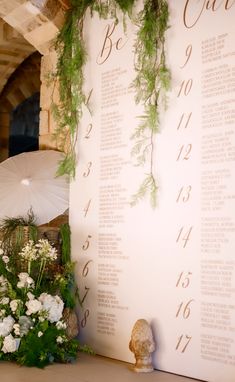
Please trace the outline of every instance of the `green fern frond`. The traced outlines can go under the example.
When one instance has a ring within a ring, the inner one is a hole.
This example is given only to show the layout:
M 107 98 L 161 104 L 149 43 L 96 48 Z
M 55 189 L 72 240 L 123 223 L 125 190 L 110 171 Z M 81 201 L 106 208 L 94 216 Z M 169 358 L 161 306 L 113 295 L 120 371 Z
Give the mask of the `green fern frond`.
M 132 196 L 131 206 L 135 206 L 138 202 L 142 201 L 146 196 L 148 194 L 150 194 L 150 199 L 151 205 L 154 209 L 156 206 L 156 199 L 157 187 L 155 179 L 152 175 L 153 174 L 149 174 L 143 181 L 138 190 L 137 193 Z

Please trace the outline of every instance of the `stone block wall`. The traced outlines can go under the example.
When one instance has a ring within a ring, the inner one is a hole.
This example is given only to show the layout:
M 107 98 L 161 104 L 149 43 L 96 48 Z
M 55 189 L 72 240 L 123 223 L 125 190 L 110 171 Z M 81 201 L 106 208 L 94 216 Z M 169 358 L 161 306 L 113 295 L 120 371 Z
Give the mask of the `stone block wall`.
M 56 127 L 56 123 L 53 116 L 52 107 L 53 102 L 58 103 L 58 85 L 56 81 L 51 79 L 49 75 L 55 71 L 57 58 L 55 51 L 51 51 L 48 54 L 43 56 L 41 62 L 41 73 L 40 77 L 41 81 L 40 96 L 40 104 L 41 112 L 40 110 L 39 141 L 39 145 L 40 149 L 58 149 L 55 141 L 53 138 L 53 133 Z
M 41 65 L 41 87 L 40 91 L 41 95 L 40 105 L 41 109 L 40 115 L 39 138 L 39 145 L 40 149 L 57 149 L 56 142 L 51 139 L 56 126 L 52 113 L 51 108 L 52 101 L 57 102 L 58 96 L 57 85 L 52 83 L 48 84 L 48 73 L 55 68 L 56 62 L 56 53 L 54 52 L 52 43 L 64 22 L 64 12 L 69 6 L 69 0 L 0 0 L 0 21 L 4 21 L 6 28 L 23 37 L 28 44 L 24 44 L 24 48 L 27 52 L 28 47 L 31 47 L 28 54 L 35 50 L 39 52 L 43 55 Z M 10 112 L 12 103 L 15 107 L 16 101 L 11 91 L 4 101 L 4 107 L 0 112 L 0 162 L 7 154 L 7 142 L 9 127 L 9 116 L 5 115 Z M 6 83 L 11 74 L 2 77 L 0 72 L 0 85 Z M 21 88 L 21 93 L 26 93 L 29 91 L 23 82 Z M 20 50 L 18 46 L 16 54 L 20 54 Z M 1 29 L 0 31 L 0 43 L 1 41 Z M 1 54 L 1 43 L 0 45 L 0 56 Z M 8 118 L 8 122 L 2 122 L 2 120 L 6 121 Z M 5 114 L 1 115 L 4 111 Z

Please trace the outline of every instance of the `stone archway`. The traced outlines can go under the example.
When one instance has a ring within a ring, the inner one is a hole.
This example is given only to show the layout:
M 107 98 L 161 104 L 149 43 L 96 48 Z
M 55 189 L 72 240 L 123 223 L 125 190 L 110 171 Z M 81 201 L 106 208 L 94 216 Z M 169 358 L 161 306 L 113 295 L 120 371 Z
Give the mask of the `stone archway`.
M 0 3 L 1 7 L 0 16 L 3 20 L 23 36 L 25 40 L 29 42 L 32 46 L 42 54 L 45 55 L 49 53 L 51 46 L 51 41 L 54 39 L 64 20 L 64 11 L 68 2 L 64 0 L 63 1 L 51 0 L 1 0 Z
M 37 105 L 38 103 L 38 95 L 40 92 L 41 83 L 40 79 L 41 61 L 41 55 L 36 51 L 29 56 L 19 65 L 17 67 L 12 74 L 5 85 L 0 95 L 0 162 L 6 159 L 10 156 L 10 152 L 14 151 L 14 145 L 18 146 L 20 140 L 24 143 L 24 135 L 26 140 L 28 135 L 30 136 L 35 135 L 35 122 L 37 127 L 36 129 L 38 132 L 38 106 L 35 116 L 34 128 L 29 121 L 29 117 L 32 113 L 31 107 L 24 111 L 20 105 L 22 105 L 37 94 Z M 21 122 L 27 121 L 28 128 L 26 129 L 26 124 Z M 11 118 L 17 115 L 17 118 L 11 121 Z M 16 136 L 18 136 L 18 141 L 16 140 Z M 22 150 L 24 149 L 24 145 L 22 145 Z M 10 129 L 11 123 L 13 123 L 11 128 Z
M 56 144 L 50 139 L 56 125 L 51 112 L 52 94 L 56 96 L 55 90 L 49 85 L 45 74 L 52 70 L 56 63 L 56 55 L 52 46 L 52 41 L 56 36 L 64 21 L 64 12 L 68 8 L 69 0 L 0 0 L 0 95 L 6 85 L 9 78 L 19 64 L 34 51 L 42 53 L 41 68 L 40 108 L 39 145 L 40 149 L 49 148 L 56 148 Z M 6 138 L 7 128 L 9 128 L 9 117 L 5 110 L 0 110 L 0 141 L 5 142 Z M 5 41 L 14 43 L 9 38 L 9 32 L 18 40 L 15 52 L 9 54 L 9 48 L 7 51 Z M 1 60 L 4 54 L 7 55 L 8 51 L 8 56 L 5 60 Z M 1 74 L 1 63 L 5 65 Z

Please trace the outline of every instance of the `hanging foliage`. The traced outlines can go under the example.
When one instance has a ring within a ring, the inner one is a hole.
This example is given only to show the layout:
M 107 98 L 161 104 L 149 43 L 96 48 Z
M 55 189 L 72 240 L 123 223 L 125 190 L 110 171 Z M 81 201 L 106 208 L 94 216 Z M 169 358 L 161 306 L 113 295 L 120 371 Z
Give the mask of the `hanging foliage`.
M 118 22 L 117 12 L 121 10 L 124 16 L 123 20 L 125 25 L 125 15 L 127 14 L 139 26 L 135 47 L 136 63 L 135 61 L 136 77 L 133 85 L 136 91 L 136 102 L 144 104 L 144 115 L 140 117 L 140 123 L 132 137 L 135 141 L 132 153 L 137 158 L 137 162 L 140 166 L 149 160 L 150 168 L 146 178 L 133 198 L 132 202 L 133 206 L 149 192 L 152 205 L 155 205 L 157 186 L 153 169 L 154 135 L 158 130 L 159 118 L 159 110 L 158 106 L 162 95 L 169 87 L 170 81 L 170 75 L 165 62 L 164 37 L 168 21 L 168 5 L 166 0 L 145 0 L 143 10 L 139 12 L 136 20 L 132 16 L 135 0 L 71 0 L 71 6 L 66 13 L 65 22 L 55 42 L 55 46 L 58 56 L 58 61 L 55 76 L 59 82 L 59 90 L 60 102 L 53 107 L 58 126 L 55 132 L 58 148 L 65 153 L 64 160 L 60 163 L 57 175 L 69 174 L 73 178 L 75 177 L 76 159 L 75 145 L 77 140 L 78 126 L 82 116 L 82 107 L 87 102 L 83 89 L 84 78 L 83 73 L 83 68 L 86 61 L 86 51 L 83 36 L 83 23 L 86 12 L 89 8 L 91 15 L 96 11 L 101 18 L 113 18 Z
M 135 67 L 137 74 L 134 82 L 134 86 L 136 90 L 136 102 L 144 104 L 144 113 L 140 118 L 140 122 L 132 137 L 135 141 L 132 153 L 137 159 L 137 165 L 144 165 L 148 160 L 149 166 L 149 170 L 137 193 L 133 195 L 132 204 L 133 206 L 149 192 L 151 204 L 154 208 L 156 204 L 157 185 L 154 170 L 153 162 L 154 150 L 154 135 L 159 131 L 159 107 L 162 100 L 165 104 L 165 95 L 170 86 L 170 72 L 166 65 L 165 54 L 165 33 L 168 27 L 168 20 L 169 16 L 168 9 L 168 3 L 164 0 L 146 0 L 144 4 L 144 8 L 139 14 L 137 20 L 138 28 L 139 26 L 135 48 Z
M 71 0 L 71 7 L 67 12 L 65 22 L 58 36 L 55 44 L 55 48 L 58 55 L 57 69 L 55 75 L 59 82 L 59 89 L 60 103 L 53 105 L 55 117 L 58 123 L 55 135 L 59 149 L 66 153 L 64 160 L 60 164 L 58 171 L 58 175 L 68 174 L 74 178 L 75 174 L 76 157 L 75 148 L 77 137 L 78 125 L 82 115 L 82 106 L 85 100 L 83 89 L 83 69 L 86 59 L 86 54 L 82 36 L 83 28 L 83 18 L 87 8 L 91 5 L 92 1 L 79 1 Z

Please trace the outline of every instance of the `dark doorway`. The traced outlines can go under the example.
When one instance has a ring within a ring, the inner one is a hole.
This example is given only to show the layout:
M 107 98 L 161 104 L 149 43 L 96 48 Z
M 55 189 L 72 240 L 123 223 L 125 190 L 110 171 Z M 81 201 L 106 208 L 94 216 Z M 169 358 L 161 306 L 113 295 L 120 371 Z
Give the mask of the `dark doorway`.
M 9 157 L 25 152 L 38 150 L 39 148 L 38 135 L 39 137 L 39 123 L 40 101 L 40 93 L 38 92 L 33 95 L 24 101 L 20 104 L 12 111 L 10 121 L 9 151 Z

